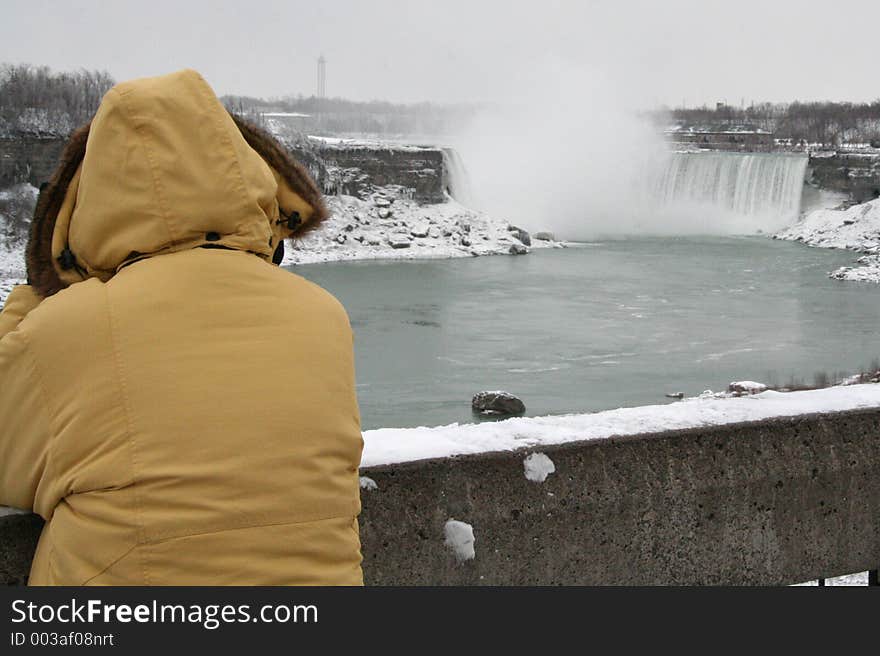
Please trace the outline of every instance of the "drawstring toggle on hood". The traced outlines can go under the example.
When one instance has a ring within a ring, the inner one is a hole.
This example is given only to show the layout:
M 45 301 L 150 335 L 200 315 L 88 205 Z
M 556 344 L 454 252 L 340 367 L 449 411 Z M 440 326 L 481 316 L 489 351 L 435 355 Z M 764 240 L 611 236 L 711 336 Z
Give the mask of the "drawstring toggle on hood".
M 76 257 L 69 246 L 63 249 L 57 260 L 60 268 L 65 271 L 68 271 L 72 269 L 83 278 L 87 278 L 87 273 L 85 269 L 78 264 Z

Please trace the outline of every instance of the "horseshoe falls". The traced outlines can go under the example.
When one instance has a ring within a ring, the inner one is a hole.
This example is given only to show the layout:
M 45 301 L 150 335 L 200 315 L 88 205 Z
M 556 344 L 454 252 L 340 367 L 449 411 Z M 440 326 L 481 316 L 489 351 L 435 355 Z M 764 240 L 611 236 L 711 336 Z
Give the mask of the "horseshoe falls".
M 661 166 L 650 196 L 664 217 L 687 228 L 686 232 L 700 232 L 730 234 L 743 234 L 775 231 L 795 222 L 799 216 L 808 156 L 799 154 L 714 152 L 677 152 L 671 154 L 665 165 Z
M 442 151 L 445 177 L 445 189 L 452 198 L 463 205 L 473 207 L 476 203 L 471 183 L 470 176 L 458 151 L 451 147 L 443 147 Z

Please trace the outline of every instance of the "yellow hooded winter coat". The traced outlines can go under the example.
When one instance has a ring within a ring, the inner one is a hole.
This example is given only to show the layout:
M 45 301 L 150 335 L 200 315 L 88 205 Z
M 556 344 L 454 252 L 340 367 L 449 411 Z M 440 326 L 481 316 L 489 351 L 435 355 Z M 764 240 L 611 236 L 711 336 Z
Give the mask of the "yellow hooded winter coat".
M 314 226 L 327 215 L 319 193 L 306 172 L 262 132 L 228 114 L 205 81 L 192 70 L 169 75 L 119 84 L 107 93 L 92 123 L 73 137 L 57 173 L 38 201 L 27 256 L 30 285 L 16 287 L 0 316 L 0 504 L 33 510 L 46 520 L 31 571 L 30 584 L 88 585 L 361 584 L 358 469 L 362 444 L 355 393 L 351 331 L 345 311 L 331 295 L 270 262 L 281 239 Z

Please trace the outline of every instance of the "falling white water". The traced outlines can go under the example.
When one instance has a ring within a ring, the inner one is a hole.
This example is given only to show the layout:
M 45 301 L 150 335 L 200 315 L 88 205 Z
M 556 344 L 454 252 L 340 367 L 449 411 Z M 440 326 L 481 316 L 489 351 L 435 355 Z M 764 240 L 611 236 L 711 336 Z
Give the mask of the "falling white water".
M 463 205 L 470 207 L 474 207 L 474 197 L 469 174 L 460 155 L 456 149 L 451 147 L 442 147 L 444 172 L 446 181 L 446 189 L 451 197 Z
M 673 153 L 657 178 L 653 195 L 664 214 L 678 212 L 702 215 L 706 223 L 717 223 L 716 229 L 708 232 L 737 232 L 772 231 L 793 223 L 799 216 L 804 179 L 808 158 L 804 155 L 753 153 L 704 152 L 686 153 Z

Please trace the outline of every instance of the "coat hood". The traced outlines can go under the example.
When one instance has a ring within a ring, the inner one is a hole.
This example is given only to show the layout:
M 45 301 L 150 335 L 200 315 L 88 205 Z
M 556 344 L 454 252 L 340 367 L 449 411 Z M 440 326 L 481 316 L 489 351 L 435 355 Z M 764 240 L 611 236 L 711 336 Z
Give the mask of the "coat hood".
M 328 216 L 321 195 L 308 173 L 267 133 L 228 113 L 204 79 L 196 71 L 186 70 L 168 75 L 116 84 L 105 96 L 93 120 L 72 135 L 52 180 L 43 187 L 35 212 L 27 254 L 28 278 L 40 295 L 47 296 L 88 277 L 108 280 L 124 265 L 147 257 L 205 246 L 221 247 L 250 252 L 270 262 L 281 240 L 315 228 Z

